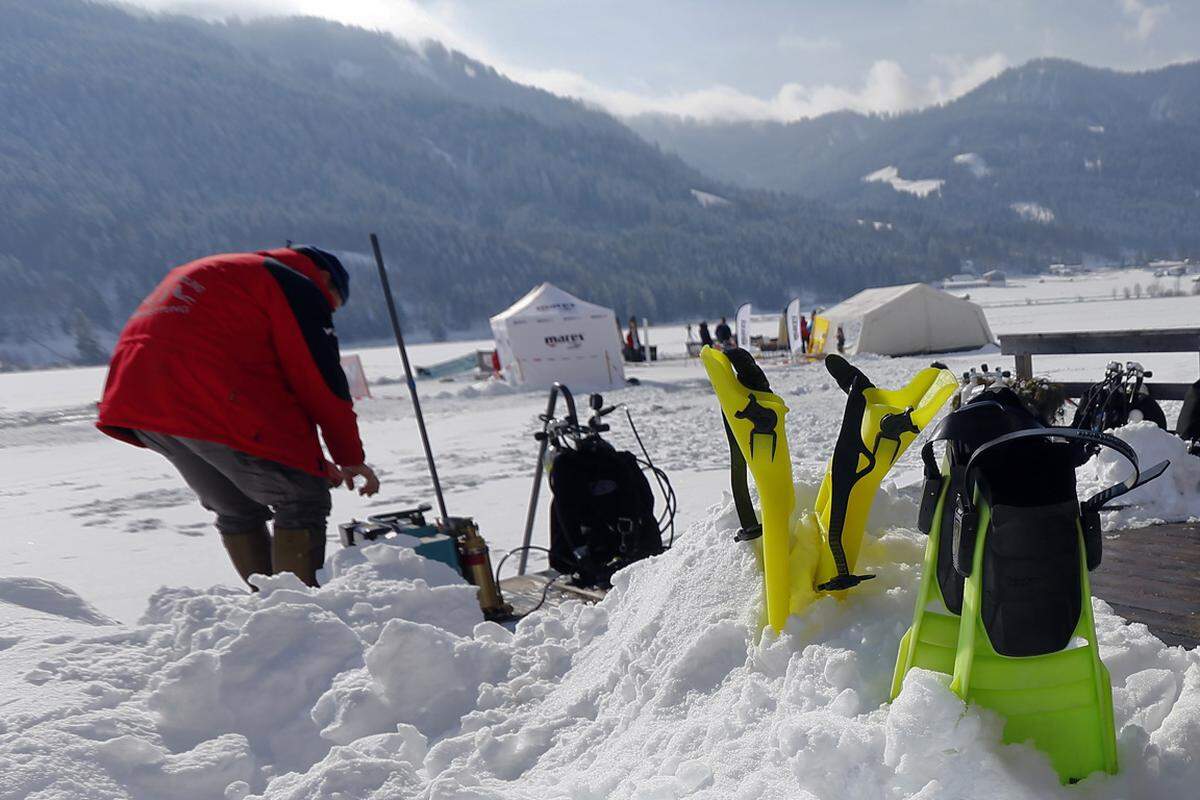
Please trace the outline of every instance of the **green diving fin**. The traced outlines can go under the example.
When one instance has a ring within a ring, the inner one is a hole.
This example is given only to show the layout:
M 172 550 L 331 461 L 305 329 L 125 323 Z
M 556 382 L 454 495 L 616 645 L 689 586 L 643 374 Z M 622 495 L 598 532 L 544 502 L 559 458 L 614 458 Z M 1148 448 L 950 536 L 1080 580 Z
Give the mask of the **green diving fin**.
M 892 682 L 891 697 L 895 698 L 901 690 L 904 677 L 911 668 L 917 667 L 947 674 L 953 673 L 963 601 L 964 579 L 954 568 L 952 553 L 954 515 L 963 489 L 966 465 L 973 451 L 987 441 L 1000 435 L 1039 424 L 1014 397 L 1006 394 L 999 397 L 1008 404 L 982 398 L 948 414 L 932 433 L 921 452 L 924 468 L 924 484 L 918 516 L 918 529 L 928 535 L 912 625 L 902 637 Z M 936 442 L 946 442 L 946 453 L 940 464 L 934 455 Z
M 1010 388 L 983 393 L 946 418 L 922 453 L 927 478 L 918 525 L 929 534 L 912 626 L 901 641 L 892 686 L 893 699 L 900 692 L 906 672 L 916 666 L 952 675 L 951 688 L 963 699 L 994 710 L 1005 717 L 1005 742 L 1031 741 L 1045 751 L 1063 782 L 1081 779 L 1096 771 L 1117 772 L 1117 760 L 1110 679 L 1099 656 L 1087 573 L 1101 562 L 1100 509 L 1105 503 L 1163 474 L 1165 461 L 1139 473 L 1136 455 L 1126 444 L 1105 434 L 1045 426 L 1025 410 Z M 1134 465 L 1134 476 L 1081 502 L 1076 497 L 1075 470 L 1085 447 L 1111 447 Z M 933 441 L 946 440 L 948 452 L 939 467 L 933 455 Z
M 782 399 L 771 391 L 767 379 L 750 354 L 740 348 L 723 352 L 704 346 L 700 356 L 721 407 L 731 451 L 733 492 L 741 526 L 738 539 L 761 538 L 765 602 L 768 624 L 781 631 L 788 617 L 791 580 L 789 573 L 790 518 L 795 504 L 795 493 L 784 421 L 788 410 Z M 761 522 L 755 517 L 745 482 L 745 472 L 748 467 L 758 489 L 762 508 Z
M 817 524 L 824 544 L 816 570 L 815 588 L 819 591 L 844 591 L 874 576 L 853 574 L 854 568 L 872 504 L 882 480 L 901 455 L 957 389 L 953 374 L 937 365 L 919 371 L 901 390 L 879 389 L 857 368 L 840 356 L 830 354 L 824 361 L 827 370 L 847 395 L 846 409 L 832 458 L 819 491 L 815 509 Z

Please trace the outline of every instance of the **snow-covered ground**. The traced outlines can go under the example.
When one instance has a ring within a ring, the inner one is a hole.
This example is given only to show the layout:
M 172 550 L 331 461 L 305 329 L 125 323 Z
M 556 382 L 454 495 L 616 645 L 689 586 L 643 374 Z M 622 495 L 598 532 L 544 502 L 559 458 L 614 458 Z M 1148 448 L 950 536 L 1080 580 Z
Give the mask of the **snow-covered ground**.
M 962 706 L 933 675 L 916 674 L 895 704 L 885 702 L 896 643 L 910 617 L 923 540 L 914 532 L 917 448 L 910 448 L 881 493 L 864 558 L 879 576 L 843 603 L 825 599 L 780 636 L 758 637 L 760 578 L 749 551 L 730 542 L 735 524 L 727 496 L 727 453 L 718 411 L 699 364 L 683 359 L 684 330 L 681 325 L 650 330 L 665 361 L 629 369 L 642 383 L 607 396 L 628 405 L 654 458 L 671 476 L 680 497 L 680 538 L 672 552 L 625 571 L 615 591 L 598 607 L 570 605 L 526 619 L 513 633 L 480 620 L 471 592 L 446 569 L 389 546 L 332 554 L 323 589 L 311 593 L 287 577 L 269 580 L 257 597 L 243 594 L 204 512 L 162 459 L 99 435 L 91 422 L 104 370 L 0 374 L 0 443 L 5 465 L 0 556 L 0 798 L 361 798 L 1104 797 L 1188 797 L 1200 779 L 1200 652 L 1165 647 L 1139 625 L 1128 625 L 1097 601 L 1102 656 L 1112 672 L 1123 773 L 1063 789 L 1034 749 L 1000 745 L 998 720 Z M 451 514 L 475 516 L 497 556 L 519 543 L 537 450 L 532 437 L 545 395 L 464 379 L 419 384 Z M 1200 298 L 1110 299 L 1151 276 L 1131 271 L 1072 281 L 1031 281 L 969 291 L 985 307 L 995 332 L 1195 325 Z M 359 351 L 375 395 L 358 406 L 369 460 L 379 468 L 385 488 L 372 500 L 337 491 L 331 523 L 433 499 L 397 354 L 389 347 Z M 788 430 L 800 494 L 808 503 L 836 435 L 844 397 L 819 365 L 767 367 L 773 386 L 789 402 Z M 1143 490 L 1136 507 L 1106 517 L 1106 528 L 1200 515 L 1200 472 L 1189 462 Z M 1097 377 L 1107 357 L 1037 357 L 1035 371 L 1080 380 Z M 855 360 L 880 386 L 900 384 L 929 358 Z M 1137 355 L 1163 380 L 1196 380 L 1196 355 Z M 1174 442 L 1136 425 L 1120 433 L 1148 457 L 1184 458 Z M 425 365 L 475 349 L 462 342 L 412 347 L 413 362 Z M 1080 471 L 1084 488 L 1121 474 L 1119 465 L 1101 460 Z M 1002 358 L 991 348 L 943 359 L 956 371 Z M 613 439 L 623 447 L 636 447 L 622 416 L 613 416 Z M 534 541 L 545 544 L 548 497 L 544 491 Z

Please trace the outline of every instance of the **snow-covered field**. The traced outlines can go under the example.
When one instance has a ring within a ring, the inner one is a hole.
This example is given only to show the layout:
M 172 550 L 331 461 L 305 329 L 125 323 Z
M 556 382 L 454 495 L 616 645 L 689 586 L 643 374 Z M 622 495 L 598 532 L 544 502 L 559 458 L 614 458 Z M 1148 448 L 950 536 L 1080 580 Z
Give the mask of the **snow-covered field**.
M 918 447 L 908 451 L 878 501 L 864 558 L 879 576 L 843 603 L 825 599 L 780 636 L 758 637 L 760 579 L 749 550 L 730 541 L 735 524 L 726 493 L 727 453 L 717 408 L 698 363 L 684 359 L 682 326 L 651 329 L 665 361 L 629 369 L 643 383 L 608 395 L 629 406 L 653 457 L 670 474 L 680 497 L 680 538 L 671 553 L 628 569 L 604 604 L 548 610 L 509 630 L 481 622 L 470 591 L 445 568 L 388 545 L 332 554 L 323 589 L 309 592 L 288 577 L 273 579 L 253 598 L 242 593 L 205 513 L 161 458 L 107 439 L 90 425 L 104 370 L 0 374 L 0 443 L 5 463 L 0 572 L 0 798 L 360 798 L 1183 797 L 1200 781 L 1200 652 L 1167 647 L 1096 602 L 1102 656 L 1112 672 L 1123 773 L 1063 789 L 1036 750 L 999 744 L 999 721 L 961 703 L 931 675 L 916 674 L 895 704 L 885 702 L 897 641 L 910 617 L 923 540 L 913 531 Z M 520 541 L 537 448 L 531 436 L 545 395 L 470 380 L 419 384 L 451 514 L 475 516 L 497 557 Z M 1129 270 L 1093 278 L 967 290 L 985 306 L 995 333 L 1196 325 L 1200 298 L 1112 300 L 1112 291 L 1155 279 Z M 339 490 L 330 523 L 433 499 L 398 358 L 392 347 L 360 351 L 375 396 L 359 406 L 369 461 L 379 468 L 385 488 L 371 501 Z M 836 435 L 844 397 L 819 365 L 768 367 L 770 381 L 791 406 L 788 427 L 800 498 L 808 503 Z M 1106 518 L 1106 527 L 1200 516 L 1200 471 L 1188 463 L 1146 489 L 1137 506 Z M 1034 371 L 1079 380 L 1097 377 L 1107 357 L 1038 357 Z M 930 359 L 855 359 L 880 386 L 899 384 Z M 1136 356 L 1166 380 L 1196 380 L 1196 355 Z M 1142 428 L 1121 432 L 1148 457 L 1182 456 L 1172 442 Z M 413 362 L 429 364 L 474 349 L 462 342 L 413 347 Z M 992 349 L 944 358 L 955 371 L 1002 358 Z M 1112 477 L 1119 467 L 1102 460 L 1080 472 L 1084 487 Z M 622 415 L 613 415 L 614 441 L 635 447 Z M 545 544 L 548 498 L 544 491 L 534 541 Z

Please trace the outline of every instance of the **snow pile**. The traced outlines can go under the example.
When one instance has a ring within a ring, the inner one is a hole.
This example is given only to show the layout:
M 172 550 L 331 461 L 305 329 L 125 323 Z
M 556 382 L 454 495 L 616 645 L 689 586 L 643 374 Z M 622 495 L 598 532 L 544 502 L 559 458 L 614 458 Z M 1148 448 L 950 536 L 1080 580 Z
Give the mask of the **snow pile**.
M 458 686 L 420 687 L 423 697 L 391 696 L 385 683 L 359 695 L 348 689 L 357 672 L 389 654 L 397 668 L 426 669 L 431 641 L 470 636 L 480 618 L 473 591 L 447 566 L 421 558 L 411 549 L 379 545 L 337 553 L 328 566 L 333 579 L 319 591 L 309 590 L 291 575 L 263 579 L 258 596 L 228 589 L 159 591 L 138 627 L 111 626 L 77 613 L 86 604 L 58 586 L 58 604 L 40 604 L 45 614 L 36 628 L 56 630 L 56 636 L 5 638 L 0 649 L 0 671 L 9 675 L 0 727 L 0 798 L 217 798 L 244 794 L 274 774 L 305 769 L 330 754 L 330 744 L 346 736 L 348 716 L 361 727 L 373 701 L 384 705 L 388 733 L 418 743 L 422 735 L 397 721 L 409 717 L 435 731 L 454 726 L 472 699 L 464 707 Z M 324 695 L 339 692 L 345 708 L 358 703 L 357 714 L 322 718 Z M 505 668 L 458 674 L 468 686 L 504 675 Z M 386 740 L 394 754 L 423 753 L 423 746 Z M 405 626 L 428 632 L 422 641 L 396 632 Z M 3 597 L 12 598 L 13 579 L 5 579 Z M 403 657 L 396 657 L 398 642 L 410 644 Z M 401 702 L 400 712 L 387 708 L 386 702 Z
M 1061 788 L 1044 755 L 1025 745 L 1001 745 L 1002 720 L 958 701 L 942 676 L 915 670 L 895 704 L 886 698 L 899 637 L 910 621 L 924 538 L 909 530 L 916 507 L 889 486 L 879 497 L 862 555 L 863 569 L 878 575 L 844 602 L 823 598 L 779 635 L 761 632 L 761 578 L 752 546 L 731 541 L 737 521 L 728 502 L 689 530 L 669 553 L 622 571 L 609 598 L 595 607 L 572 603 L 528 617 L 511 630 L 480 621 L 473 594 L 448 568 L 386 543 L 335 554 L 326 587 L 309 591 L 290 576 L 265 579 L 257 597 L 228 590 L 162 590 L 136 628 L 65 621 L 69 635 L 6 641 L 0 653 L 6 703 L 0 725 L 0 798 L 271 798 L 473 798 L 477 799 L 855 797 L 1185 797 L 1200 779 L 1200 652 L 1165 647 L 1140 625 L 1126 625 L 1101 602 L 1095 602 L 1102 655 L 1112 673 L 1123 773 Z M 799 506 L 813 503 L 816 481 L 797 485 Z M 41 670 L 35 679 L 15 672 L 21 664 Z
M 983 158 L 976 153 L 971 152 L 955 155 L 952 162 L 965 167 L 971 172 L 974 177 L 979 178 L 985 177 L 991 173 L 991 169 Z
M 909 193 L 922 198 L 932 193 L 939 191 L 944 183 L 944 179 L 925 179 L 911 180 L 901 178 L 896 166 L 886 166 L 867 175 L 862 178 L 862 182 L 879 182 L 889 184 L 895 191 Z
M 1109 432 L 1130 445 L 1138 455 L 1139 465 L 1145 469 L 1167 459 L 1171 464 L 1160 477 L 1117 499 L 1114 504 L 1123 508 L 1102 513 L 1104 528 L 1109 530 L 1142 527 L 1160 523 L 1183 522 L 1200 519 L 1200 458 L 1188 454 L 1186 445 L 1180 438 L 1161 429 L 1152 422 L 1140 420 Z M 1124 458 L 1111 449 L 1105 449 L 1081 469 L 1078 476 L 1081 497 L 1089 496 L 1132 475 L 1132 468 Z
M 1055 219 L 1055 213 L 1050 209 L 1035 202 L 1015 202 L 1010 204 L 1010 208 L 1023 220 L 1030 221 L 1042 224 L 1051 224 Z

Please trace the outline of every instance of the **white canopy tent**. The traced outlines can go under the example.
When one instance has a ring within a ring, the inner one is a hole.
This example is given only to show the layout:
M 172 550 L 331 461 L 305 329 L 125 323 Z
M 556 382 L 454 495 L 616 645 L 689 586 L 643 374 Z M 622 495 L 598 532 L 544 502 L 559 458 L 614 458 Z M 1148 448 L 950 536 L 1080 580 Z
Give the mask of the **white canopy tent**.
M 871 353 L 894 356 L 973 349 L 992 343 L 993 336 L 982 308 L 977 304 L 922 283 L 867 289 L 822 313 L 830 322 L 829 342 L 834 341 L 837 326 L 841 325 L 846 335 L 848 353 Z
M 502 374 L 513 385 L 549 386 L 557 380 L 578 391 L 621 386 L 625 383 L 620 333 L 613 310 L 584 301 L 548 283 L 544 283 L 532 290 L 506 310 L 490 318 Z

